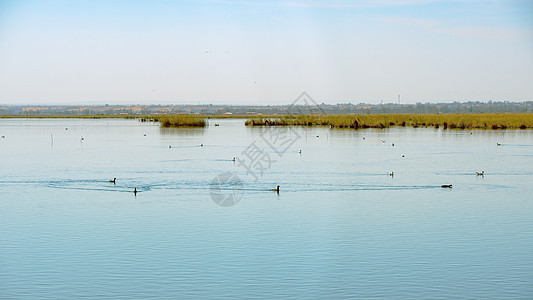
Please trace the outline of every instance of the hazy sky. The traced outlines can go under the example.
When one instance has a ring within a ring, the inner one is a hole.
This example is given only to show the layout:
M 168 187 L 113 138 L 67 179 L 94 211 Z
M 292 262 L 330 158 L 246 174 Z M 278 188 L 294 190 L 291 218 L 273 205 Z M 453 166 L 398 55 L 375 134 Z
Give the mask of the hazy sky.
M 78 104 L 115 103 L 122 104 L 169 103 L 288 104 L 304 90 L 318 101 L 327 103 L 396 101 L 399 93 L 403 103 L 478 100 L 505 100 L 516 101 L 533 100 L 533 1 L 497 0 L 463 0 L 449 1 L 427 0 L 319 0 L 311 1 L 289 0 L 263 1 L 259 0 L 137 1 L 66 1 L 0 1 L 0 104 Z

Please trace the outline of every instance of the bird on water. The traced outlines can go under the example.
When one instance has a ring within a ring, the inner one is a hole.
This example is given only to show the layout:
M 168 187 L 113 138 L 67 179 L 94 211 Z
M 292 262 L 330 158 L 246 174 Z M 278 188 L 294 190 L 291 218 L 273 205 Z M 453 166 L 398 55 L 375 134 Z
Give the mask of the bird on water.
M 452 188 L 452 184 L 448 184 L 450 185 L 441 185 L 442 188 Z
M 137 192 L 136 188 L 134 188 L 134 192 L 133 190 L 135 197 L 137 193 Z
M 484 176 L 484 171 L 480 171 L 482 172 L 476 172 L 477 176 Z
M 281 186 L 277 185 L 277 188 L 270 190 L 272 191 L 276 191 L 278 194 L 279 192 L 280 187 Z
M 109 182 L 116 184 L 116 178 L 112 179 L 114 180 L 109 180 Z

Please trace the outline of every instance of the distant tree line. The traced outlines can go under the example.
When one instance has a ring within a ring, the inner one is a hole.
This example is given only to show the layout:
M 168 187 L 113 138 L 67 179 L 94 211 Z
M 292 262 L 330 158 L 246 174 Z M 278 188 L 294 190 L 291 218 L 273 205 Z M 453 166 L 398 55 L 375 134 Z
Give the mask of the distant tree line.
M 330 104 L 319 104 L 315 106 L 271 105 L 256 105 L 252 106 L 236 105 L 215 105 L 211 104 L 205 105 L 98 105 L 76 106 L 0 106 L 0 115 L 39 115 L 43 116 L 50 115 L 118 115 L 122 114 L 135 115 L 166 114 L 191 114 L 214 115 L 258 115 L 315 114 L 319 113 L 332 114 L 393 114 L 404 113 L 413 114 L 486 113 L 533 113 L 533 101 L 518 102 L 502 101 L 491 101 L 485 102 L 469 101 L 467 102 L 399 104 L 390 103 L 384 104 L 367 104 L 363 103 L 355 104 L 348 103 Z

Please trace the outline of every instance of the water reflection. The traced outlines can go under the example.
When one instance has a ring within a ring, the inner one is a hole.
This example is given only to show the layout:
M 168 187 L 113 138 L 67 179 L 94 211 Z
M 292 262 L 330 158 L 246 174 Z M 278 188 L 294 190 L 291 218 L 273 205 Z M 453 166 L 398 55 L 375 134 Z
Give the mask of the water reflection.
M 201 127 L 192 127 L 172 128 L 166 128 L 162 127 L 158 129 L 161 136 L 196 136 L 205 134 L 207 132 L 207 128 Z

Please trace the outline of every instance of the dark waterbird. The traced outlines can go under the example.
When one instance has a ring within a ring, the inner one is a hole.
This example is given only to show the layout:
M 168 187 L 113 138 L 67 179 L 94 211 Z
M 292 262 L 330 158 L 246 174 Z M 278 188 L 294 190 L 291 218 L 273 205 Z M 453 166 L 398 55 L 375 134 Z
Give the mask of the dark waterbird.
M 452 184 L 448 184 L 450 185 L 441 185 L 442 188 L 452 188 Z
M 112 183 L 116 184 L 116 178 L 112 179 L 114 180 L 109 180 L 110 183 Z
M 137 193 L 137 192 L 136 188 L 134 188 L 134 192 L 133 190 L 135 197 Z
M 279 193 L 280 186 L 278 184 L 277 187 L 275 189 L 271 189 L 271 191 L 277 191 L 275 192 Z

